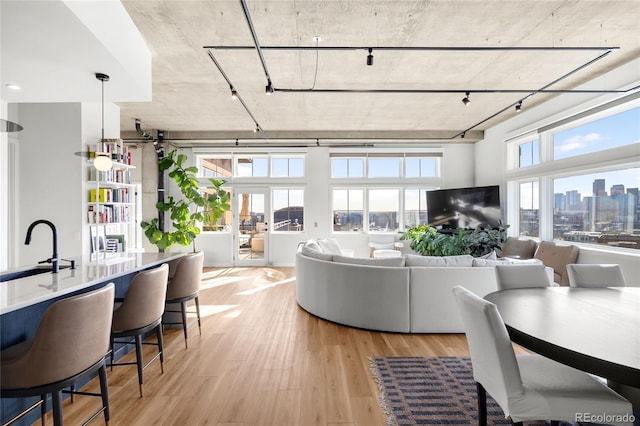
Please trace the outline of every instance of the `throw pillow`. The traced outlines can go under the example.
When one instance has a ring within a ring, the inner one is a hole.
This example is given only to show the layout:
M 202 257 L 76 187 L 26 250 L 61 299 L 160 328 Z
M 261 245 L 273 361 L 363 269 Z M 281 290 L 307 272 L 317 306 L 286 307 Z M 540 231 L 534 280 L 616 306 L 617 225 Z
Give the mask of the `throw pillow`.
M 323 251 L 321 247 L 315 239 L 310 239 L 305 242 L 305 246 L 312 249 L 316 250 L 320 252 L 324 252 Z
M 478 257 L 480 259 L 497 260 L 497 255 L 495 250 L 492 250 L 491 252 L 482 256 Z
M 335 255 L 332 260 L 336 263 L 340 263 L 362 265 L 376 266 L 393 267 L 401 267 L 405 266 L 405 260 L 403 257 L 391 258 L 364 258 L 350 257 Z
M 305 256 L 327 261 L 332 261 L 333 257 L 333 255 L 326 253 L 322 252 L 321 250 L 317 250 L 311 247 L 304 245 L 301 249 L 301 254 L 305 255 Z
M 341 255 L 341 250 L 340 246 L 335 238 L 329 238 L 323 239 L 318 240 L 318 244 L 319 244 L 323 251 L 323 252 L 335 255 Z

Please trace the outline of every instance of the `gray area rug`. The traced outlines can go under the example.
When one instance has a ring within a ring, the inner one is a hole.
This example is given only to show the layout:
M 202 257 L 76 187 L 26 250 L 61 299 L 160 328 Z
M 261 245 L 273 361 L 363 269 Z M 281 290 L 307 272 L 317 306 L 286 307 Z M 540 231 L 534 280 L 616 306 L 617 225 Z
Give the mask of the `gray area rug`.
M 473 379 L 470 359 L 458 357 L 370 357 L 371 370 L 380 388 L 380 399 L 383 410 L 388 416 L 388 425 L 463 425 L 478 425 L 476 385 Z M 487 401 L 488 425 L 510 425 L 511 421 L 505 420 L 503 412 L 496 402 L 488 396 Z M 527 422 L 527 426 L 547 425 L 547 422 Z

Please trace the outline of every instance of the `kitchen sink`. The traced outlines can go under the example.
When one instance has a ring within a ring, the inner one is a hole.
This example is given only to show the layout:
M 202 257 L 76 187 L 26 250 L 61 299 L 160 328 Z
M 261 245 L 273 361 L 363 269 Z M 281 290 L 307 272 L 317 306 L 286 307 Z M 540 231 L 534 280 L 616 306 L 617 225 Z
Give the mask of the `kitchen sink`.
M 40 274 L 52 272 L 52 267 L 48 266 L 41 267 L 36 267 L 19 271 L 9 272 L 0 274 L 0 282 L 3 282 L 18 279 Z M 64 266 L 60 266 L 60 269 L 65 269 L 70 267 L 66 265 Z

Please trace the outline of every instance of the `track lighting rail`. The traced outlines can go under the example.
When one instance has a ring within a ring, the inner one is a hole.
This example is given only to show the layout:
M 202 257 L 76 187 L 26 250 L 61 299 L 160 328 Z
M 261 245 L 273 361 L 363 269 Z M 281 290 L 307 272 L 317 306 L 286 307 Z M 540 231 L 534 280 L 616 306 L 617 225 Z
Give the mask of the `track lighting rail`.
M 621 47 L 613 46 L 560 46 L 556 47 L 552 46 L 283 46 L 260 46 L 258 50 L 296 50 L 303 51 L 307 50 L 316 51 L 362 50 L 368 51 L 370 49 L 384 51 L 610 51 L 619 50 Z M 219 50 L 254 50 L 257 46 L 248 45 L 244 46 L 222 45 L 208 45 L 203 47 L 204 49 Z
M 255 124 L 255 131 L 261 133 L 265 138 L 267 137 L 263 129 L 260 125 L 255 117 L 252 113 L 227 75 L 213 54 L 210 50 L 207 50 L 208 55 L 218 69 L 220 73 L 229 85 L 231 89 L 233 97 L 239 101 L 247 113 L 254 122 Z
M 512 93 L 549 93 L 553 94 L 566 93 L 579 93 L 586 94 L 593 93 L 597 94 L 614 93 L 627 93 L 635 89 L 619 90 L 606 90 L 602 89 L 598 90 L 564 89 L 480 89 L 476 90 L 456 89 L 338 89 L 284 88 L 274 88 L 274 92 L 305 93 L 369 93 L 392 94 L 412 94 L 461 93 L 465 94 L 470 93 L 474 94 L 481 93 L 503 93 L 507 94 Z

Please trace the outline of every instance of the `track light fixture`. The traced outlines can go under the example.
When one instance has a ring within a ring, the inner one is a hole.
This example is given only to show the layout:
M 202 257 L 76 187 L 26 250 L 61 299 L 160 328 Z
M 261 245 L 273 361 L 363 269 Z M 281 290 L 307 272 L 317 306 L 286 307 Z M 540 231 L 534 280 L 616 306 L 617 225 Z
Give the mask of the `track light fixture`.
M 256 127 L 254 129 L 254 133 L 256 133 L 260 132 L 260 125 L 259 127 L 258 123 L 256 123 Z
M 464 132 L 460 135 L 461 139 L 464 139 L 466 135 L 466 132 Z
M 366 62 L 368 66 L 372 66 L 374 58 L 372 54 L 372 48 L 368 48 L 368 51 L 369 53 L 367 57 L 367 61 Z
M 519 101 L 515 106 L 515 111 L 517 112 L 521 112 L 522 106 L 522 101 Z
M 463 104 L 466 106 L 471 102 L 470 99 L 470 92 L 466 91 L 468 92 L 465 92 L 465 96 L 462 100 Z
M 233 86 L 230 86 L 231 94 L 232 99 L 236 99 L 238 98 L 238 94 L 236 90 Z
M 266 95 L 270 95 L 274 93 L 274 89 L 271 81 L 269 80 L 268 79 L 268 83 L 265 87 L 265 93 Z

